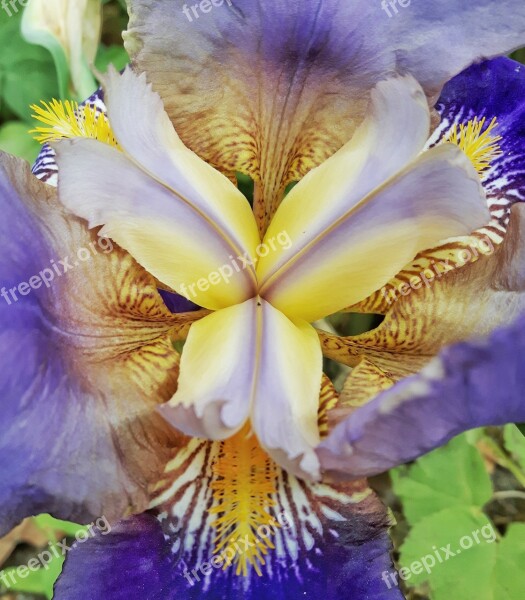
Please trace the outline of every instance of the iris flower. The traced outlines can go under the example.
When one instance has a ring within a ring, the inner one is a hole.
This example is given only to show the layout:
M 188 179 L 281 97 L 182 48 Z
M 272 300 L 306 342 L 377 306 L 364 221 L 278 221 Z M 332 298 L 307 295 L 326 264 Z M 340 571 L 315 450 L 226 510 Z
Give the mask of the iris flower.
M 523 217 L 525 76 L 521 66 L 506 58 L 472 62 L 510 50 L 524 41 L 525 11 L 519 2 L 485 3 L 414 5 L 392 20 L 369 2 L 261 2 L 250 0 L 215 5 L 190 22 L 178 2 L 132 0 L 126 41 L 134 69 L 106 74 L 103 91 L 82 107 L 52 103 L 36 109 L 41 140 L 51 142 L 33 169 L 6 155 L 1 168 L 2 229 L 1 380 L 4 419 L 1 512 L 5 532 L 23 517 L 45 511 L 62 518 L 85 522 L 134 514 L 70 552 L 55 598 L 255 598 L 401 598 L 399 588 L 386 585 L 380 575 L 392 566 L 385 510 L 362 478 L 407 461 L 472 427 L 525 420 L 525 406 L 520 397 L 525 330 Z M 345 339 L 315 328 L 313 323 L 342 310 L 385 314 L 384 322 L 371 332 Z M 322 355 L 353 367 L 340 395 L 322 371 Z M 433 268 L 433 280 L 393 299 L 386 292 Z M 237 170 L 255 180 L 253 209 L 232 181 Z M 483 240 L 496 250 L 464 260 Z M 174 347 L 185 340 L 181 356 Z M 290 181 L 298 184 L 284 197 Z

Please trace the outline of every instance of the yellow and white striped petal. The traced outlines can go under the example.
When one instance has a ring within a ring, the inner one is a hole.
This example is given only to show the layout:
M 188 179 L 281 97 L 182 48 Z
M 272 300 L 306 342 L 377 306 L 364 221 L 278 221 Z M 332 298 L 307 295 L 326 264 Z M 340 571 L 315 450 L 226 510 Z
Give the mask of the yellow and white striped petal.
M 162 414 L 176 427 L 188 435 L 213 439 L 224 439 L 237 433 L 250 416 L 253 429 L 265 450 L 280 464 L 304 477 L 317 478 L 319 474 L 317 460 L 312 450 L 319 442 L 317 419 L 322 373 L 322 356 L 317 334 L 306 322 L 292 321 L 263 300 L 255 298 L 241 304 L 218 311 L 193 324 L 182 354 L 178 390 L 170 402 L 162 408 Z
M 60 174 L 59 191 L 63 204 L 75 214 L 87 220 L 91 227 L 104 226 L 104 233 L 130 252 L 147 270 L 168 286 L 189 299 L 209 309 L 219 309 L 252 297 L 255 292 L 255 274 L 251 259 L 259 242 L 257 227 L 248 202 L 229 180 L 206 164 L 183 145 L 163 110 L 161 100 L 146 83 L 145 78 L 128 71 L 122 76 L 110 71 L 106 87 L 106 99 L 112 130 L 122 152 L 98 141 L 85 139 L 64 140 L 55 144 Z
M 381 571 L 392 566 L 386 529 L 389 523 L 385 508 L 364 480 L 331 485 L 307 482 L 296 478 L 275 464 L 254 439 L 243 430 L 233 437 L 221 442 L 211 442 L 193 438 L 178 449 L 166 468 L 164 476 L 155 489 L 151 509 L 162 526 L 171 561 L 165 578 L 169 588 L 185 598 L 194 592 L 196 598 L 207 600 L 220 598 L 251 600 L 274 597 L 266 591 L 281 590 L 280 598 L 304 598 L 314 589 L 317 598 L 364 598 L 363 591 L 370 590 L 370 581 L 377 581 L 376 588 L 382 592 Z M 201 570 L 200 566 L 210 564 L 215 568 Z
M 286 314 L 310 321 L 318 319 L 358 301 L 380 287 L 414 257 L 417 252 L 451 236 L 468 233 L 489 220 L 484 194 L 476 173 L 467 157 L 455 146 L 447 144 L 420 155 L 429 129 L 429 115 L 422 91 L 411 77 L 387 80 L 378 85 L 373 94 L 370 116 L 347 145 L 333 157 L 305 177 L 290 193 L 281 205 L 267 233 L 266 240 L 274 237 L 277 232 L 286 231 L 291 241 L 290 245 L 261 259 L 257 272 L 261 283 L 260 294 Z

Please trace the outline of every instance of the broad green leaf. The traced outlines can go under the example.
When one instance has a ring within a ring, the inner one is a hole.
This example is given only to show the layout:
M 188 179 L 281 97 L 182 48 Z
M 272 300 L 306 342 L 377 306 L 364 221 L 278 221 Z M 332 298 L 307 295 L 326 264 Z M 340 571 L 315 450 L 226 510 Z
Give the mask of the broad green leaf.
M 516 426 L 520 432 L 521 432 L 524 437 L 525 435 L 525 423 L 517 423 Z
M 31 104 L 37 103 L 41 100 L 49 100 L 56 96 L 57 89 L 56 76 L 49 68 L 49 64 L 41 61 L 29 60 L 20 60 L 11 70 L 4 74 L 3 83 L 3 93 L 5 101 L 12 110 L 23 119 L 29 121 L 31 117 L 32 112 L 30 108 Z
M 504 538 L 497 541 L 494 526 L 484 514 L 471 509 L 454 507 L 423 519 L 413 527 L 401 549 L 400 565 L 404 568 L 400 571 L 409 587 L 429 583 L 431 600 L 448 600 L 452 597 L 464 600 L 523 600 L 525 596 L 525 579 L 523 575 L 525 560 L 525 523 L 515 523 L 510 525 Z
M 445 446 L 421 458 L 412 467 L 402 467 L 391 472 L 395 492 L 402 500 L 405 514 L 410 523 L 414 524 L 423 518 L 445 509 L 453 507 L 482 507 L 492 496 L 492 484 L 478 450 L 467 442 L 464 435 L 454 439 Z
M 0 100 L 2 105 L 5 103 L 10 110 L 22 119 L 29 121 L 31 116 L 30 104 L 37 103 L 41 100 L 48 100 L 59 96 L 59 92 L 57 78 L 52 57 L 45 49 L 28 43 L 22 38 L 20 31 L 20 24 L 21 10 L 9 18 L 0 10 L 0 46 L 2 50 L 0 54 Z
M 37 60 L 48 53 L 36 46 L 28 43 L 22 38 L 20 27 L 21 25 L 21 12 L 10 18 L 0 11 L 0 42 L 3 50 L 0 54 L 0 69 L 5 70 L 17 64 L 20 58 L 20 53 L 26 59 L 30 59 Z M 7 49 L 12 49 L 17 52 L 8 52 Z M 46 58 L 51 59 L 51 57 Z
M 9 583 L 7 590 L 4 584 L 0 584 L 0 589 L 2 592 L 11 591 L 45 595 L 47 599 L 51 600 L 53 596 L 53 587 L 61 572 L 65 560 L 61 557 L 57 558 L 53 557 L 45 567 L 42 566 L 36 570 L 32 570 L 28 568 L 22 571 L 23 577 L 20 576 L 19 572 L 20 567 L 14 567 L 4 570 L 2 580 Z
M 490 520 L 478 509 L 456 506 L 425 517 L 413 526 L 401 548 L 400 562 L 401 568 L 400 573 L 410 587 L 428 581 L 432 591 L 431 600 L 448 600 L 452 597 L 463 600 L 493 600 L 490 593 L 492 573 L 496 562 L 496 535 Z
M 62 549 L 56 546 L 56 542 L 61 541 L 63 536 L 74 537 L 81 531 L 87 531 L 88 527 L 56 519 L 48 514 L 42 514 L 33 518 L 36 525 L 42 529 L 56 549 L 58 556 L 48 546 L 36 550 L 36 557 L 29 560 L 27 564 L 9 568 L 2 571 L 3 575 L 0 580 L 0 593 L 11 591 L 45 595 L 50 600 L 53 596 L 53 586 L 61 572 L 65 558 L 62 554 Z M 69 547 L 74 548 L 74 543 Z
M 32 136 L 28 133 L 30 128 L 26 123 L 14 121 L 6 124 L 0 127 L 0 150 L 24 159 L 32 164 L 35 160 L 41 148 L 40 144 L 34 140 Z
M 502 541 L 498 545 L 498 558 L 494 574 L 494 591 L 493 600 L 523 600 L 525 597 L 525 579 L 524 575 L 525 561 L 525 523 L 514 523 L 509 525 L 505 536 Z

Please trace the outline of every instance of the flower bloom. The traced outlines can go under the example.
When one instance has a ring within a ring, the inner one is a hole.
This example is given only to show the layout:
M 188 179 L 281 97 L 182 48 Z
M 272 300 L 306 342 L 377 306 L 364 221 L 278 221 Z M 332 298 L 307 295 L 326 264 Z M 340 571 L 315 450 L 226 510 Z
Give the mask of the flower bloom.
M 72 94 L 76 97 L 89 94 L 94 90 L 94 80 L 89 68 L 95 60 L 99 44 L 102 25 L 102 4 L 97 0 L 79 0 L 73 3 L 62 0 L 50 0 L 44 4 L 36 0 L 26 0 L 22 24 L 22 33 L 28 41 L 44 46 L 50 51 L 57 65 L 59 82 L 63 94 L 68 96 L 68 84 Z
M 198 30 L 172 3 L 131 2 L 131 25 L 126 37 L 135 69 L 106 75 L 104 97 L 75 112 L 53 104 L 39 114 L 47 120 L 52 148 L 43 153 L 33 172 L 51 184 L 58 177 L 58 190 L 34 179 L 19 162 L 3 157 L 6 262 L 1 275 L 9 292 L 54 257 L 70 256 L 102 235 L 117 244 L 113 253 L 97 254 L 51 286 L 41 286 L 12 306 L 1 306 L 2 340 L 9 366 L 1 383 L 12 433 L 1 443 L 21 457 L 16 471 L 10 468 L 3 512 L 7 523 L 45 508 L 64 518 L 119 517 L 127 511 L 151 511 L 124 521 L 106 537 L 89 542 L 71 556 L 57 588 L 57 598 L 80 598 L 89 586 L 95 597 L 126 598 L 141 590 L 152 598 L 303 597 L 306 590 L 333 598 L 399 598 L 398 589 L 386 589 L 379 574 L 390 565 L 384 511 L 361 478 L 417 456 L 469 427 L 525 419 L 517 388 L 523 331 L 521 207 L 524 171 L 523 134 L 516 126 L 523 114 L 523 71 L 504 58 L 473 66 L 446 86 L 437 105 L 442 121 L 433 127 L 431 110 L 446 81 L 482 54 L 495 54 L 518 42 L 524 14 L 510 1 L 518 16 L 500 11 L 481 41 L 486 15 L 480 6 L 469 3 L 469 29 L 444 6 L 437 9 L 460 44 L 433 40 L 434 23 L 415 5 L 404 21 L 380 23 L 369 4 L 331 2 L 305 7 L 247 1 L 202 15 Z M 474 239 L 488 235 L 498 250 L 389 305 L 379 290 L 388 283 L 402 281 L 436 261 L 453 261 Z M 347 309 L 386 314 L 383 323 L 373 331 L 350 339 L 329 335 L 311 325 L 329 314 Z M 354 367 L 339 397 L 322 370 L 322 354 Z M 230 180 L 236 170 L 255 179 L 254 210 Z M 34 454 L 34 443 L 53 424 L 54 437 L 46 454 Z M 490 380 L 503 372 L 510 381 L 504 392 Z M 283 231 L 290 242 L 262 254 Z M 425 43 L 416 51 L 407 32 L 417 30 Z M 228 278 L 211 277 L 227 264 L 236 264 Z M 300 181 L 283 200 L 285 186 L 296 179 Z M 172 345 L 185 339 L 181 359 Z M 181 312 L 190 299 L 198 308 Z M 441 348 L 477 336 L 478 340 Z M 171 312 L 162 298 L 175 303 Z

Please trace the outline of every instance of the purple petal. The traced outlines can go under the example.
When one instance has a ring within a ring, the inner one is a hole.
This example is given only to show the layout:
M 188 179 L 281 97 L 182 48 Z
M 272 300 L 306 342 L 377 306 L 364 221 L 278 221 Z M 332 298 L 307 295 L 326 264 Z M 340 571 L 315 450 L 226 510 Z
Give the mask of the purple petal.
M 119 523 L 109 535 L 89 540 L 69 554 L 63 573 L 55 587 L 54 600 L 126 600 L 139 597 L 149 600 L 278 600 L 303 600 L 307 594 L 331 600 L 345 598 L 349 600 L 402 600 L 403 596 L 394 582 L 396 575 L 389 554 L 391 543 L 386 533 L 375 534 L 372 530 L 366 531 L 358 520 L 339 525 L 333 532 L 342 536 L 343 543 L 335 547 L 325 544 L 309 566 L 309 574 L 304 564 L 276 565 L 277 569 L 273 576 L 253 576 L 247 581 L 245 577 L 236 576 L 231 568 L 224 572 L 219 569 L 212 570 L 213 580 L 204 588 L 201 566 L 212 569 L 209 559 L 191 566 L 197 569 L 196 577 L 181 567 L 182 562 L 170 549 L 177 538 L 165 539 L 160 525 L 153 515 L 145 514 Z M 351 532 L 352 527 L 358 528 L 361 535 L 372 534 L 369 540 L 355 540 L 356 532 Z
M 169 548 L 158 521 L 153 515 L 143 514 L 118 523 L 110 532 L 103 535 L 95 529 L 96 537 L 84 543 L 69 554 L 63 573 L 55 587 L 53 598 L 60 600 L 100 600 L 127 600 L 138 597 L 150 600 L 168 600 L 170 591 L 169 583 L 171 578 L 172 564 Z
M 157 404 L 168 399 L 176 387 L 178 360 L 167 333 L 175 321 L 157 294 L 155 283 L 128 255 L 87 232 L 84 223 L 66 216 L 56 200 L 56 189 L 37 181 L 23 162 L 3 155 L 0 166 L 0 239 L 3 259 L 0 265 L 0 393 L 3 428 L 0 444 L 0 529 L 5 532 L 25 516 L 45 512 L 70 520 L 86 521 L 104 514 L 109 518 L 122 515 L 127 509 L 142 509 L 148 503 L 147 484 L 158 475 L 174 438 L 154 411 Z
M 159 289 L 158 291 L 164 302 L 169 310 L 173 313 L 191 312 L 199 309 L 201 307 L 182 296 L 173 292 L 168 291 L 163 289 Z
M 125 600 L 138 596 L 155 600 L 301 600 L 306 597 L 321 597 L 330 600 L 399 600 L 403 597 L 388 575 L 394 572 L 390 555 L 391 543 L 386 533 L 387 521 L 385 510 L 363 481 L 332 487 L 322 484 L 309 485 L 280 472 L 274 507 L 265 521 L 265 529 L 257 528 L 257 534 L 271 539 L 275 548 L 268 548 L 258 575 L 249 564 L 246 576 L 236 575 L 235 562 L 245 547 L 242 538 L 235 538 L 238 549 L 231 542 L 218 554 L 213 553 L 217 531 L 211 525 L 222 514 L 213 512 L 217 502 L 211 489 L 209 476 L 213 474 L 212 463 L 220 453 L 219 444 L 192 440 L 181 456 L 170 463 L 169 479 L 161 491 L 162 502 L 153 514 L 147 514 L 120 522 L 109 535 L 97 535 L 69 553 L 62 576 L 55 588 L 55 600 Z M 210 561 L 221 556 L 214 566 Z
M 324 471 L 354 477 L 372 475 L 409 461 L 443 444 L 463 431 L 478 427 L 525 421 L 525 404 L 523 397 L 525 380 L 525 313 L 512 326 L 498 330 L 488 338 L 454 345 L 444 350 L 417 375 L 406 379 L 385 392 L 341 422 L 319 446 L 318 453 Z
M 479 119 L 485 117 L 489 123 L 493 118 L 497 119 L 498 125 L 493 134 L 503 137 L 499 144 L 502 155 L 492 161 L 490 169 L 484 174 L 483 184 L 495 216 L 504 222 L 508 215 L 508 209 L 511 204 L 518 201 L 525 201 L 525 129 L 523 125 L 525 121 L 525 66 L 506 58 L 499 58 L 474 65 L 456 77 L 446 85 L 436 107 L 442 116 L 442 122 L 435 135 L 438 138 L 447 134 L 452 125 L 465 123 L 475 117 Z

